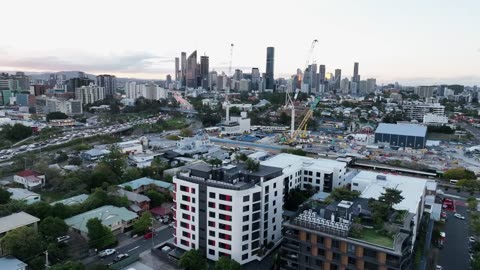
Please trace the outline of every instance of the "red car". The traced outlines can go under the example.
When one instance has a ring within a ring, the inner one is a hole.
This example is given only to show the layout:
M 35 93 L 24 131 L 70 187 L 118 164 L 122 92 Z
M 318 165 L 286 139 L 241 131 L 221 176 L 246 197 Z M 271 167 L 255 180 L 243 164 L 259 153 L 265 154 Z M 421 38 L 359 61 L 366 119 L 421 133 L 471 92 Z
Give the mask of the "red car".
M 151 239 L 155 234 L 156 236 L 156 234 L 152 232 L 149 232 L 144 235 L 144 239 Z

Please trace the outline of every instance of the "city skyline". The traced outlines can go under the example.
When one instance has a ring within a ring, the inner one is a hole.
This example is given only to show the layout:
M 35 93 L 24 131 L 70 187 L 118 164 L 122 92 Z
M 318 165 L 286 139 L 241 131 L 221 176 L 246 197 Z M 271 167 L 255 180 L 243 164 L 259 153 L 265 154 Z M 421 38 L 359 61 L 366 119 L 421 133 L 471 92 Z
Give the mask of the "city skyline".
M 2 4 L 8 10 L 21 10 L 32 19 L 43 14 L 32 26 L 28 20 L 16 20 L 18 14 L 7 12 L 0 20 L 4 25 L 15 21 L 15 26 L 4 29 L 6 38 L 0 44 L 0 70 L 41 71 L 81 70 L 90 73 L 149 79 L 165 79 L 167 74 L 175 76 L 175 59 L 183 51 L 190 53 L 197 49 L 198 57 L 208 55 L 210 70 L 227 71 L 230 54 L 230 42 L 235 44 L 232 70 L 239 69 L 246 71 L 256 68 L 265 73 L 266 47 L 275 47 L 275 78 L 282 77 L 288 78 L 299 68 L 304 69 L 310 43 L 314 38 L 319 40 L 315 59 L 318 66 L 326 64 L 326 72 L 334 73 L 335 69 L 342 69 L 342 77 L 352 78 L 354 61 L 360 63 L 359 75 L 363 78 L 375 77 L 380 83 L 393 82 L 420 84 L 457 83 L 471 85 L 480 83 L 480 36 L 476 34 L 476 25 L 480 25 L 480 18 L 473 13 L 480 8 L 476 1 L 463 1 L 461 5 L 447 1 L 438 1 L 387 3 L 380 1 L 347 1 L 343 3 L 320 1 L 304 1 L 283 6 L 271 1 L 244 3 L 231 12 L 230 7 L 222 1 L 211 1 L 207 3 L 190 2 L 182 5 L 174 2 L 160 3 L 145 1 L 139 6 L 120 1 L 89 2 L 77 7 L 79 14 L 90 14 L 93 18 L 102 16 L 102 20 L 72 20 L 68 12 L 62 12 L 62 2 L 56 1 L 41 2 L 27 1 L 29 9 L 24 9 L 25 3 L 10 2 Z M 206 35 L 204 31 L 194 31 L 187 35 L 189 23 L 181 19 L 200 17 L 200 10 L 212 10 L 202 17 L 202 24 L 211 26 L 212 35 Z M 88 35 L 76 39 L 46 38 L 44 29 L 55 28 L 53 36 L 75 35 L 75 31 L 88 31 Z M 272 6 L 279 19 L 287 16 L 292 19 L 274 21 L 260 16 Z M 115 5 L 116 13 L 104 13 L 110 5 Z M 110 31 L 95 31 L 96 28 L 106 28 Z M 176 22 L 174 28 L 165 22 Z M 314 26 L 323 23 L 321 29 Z M 253 17 L 257 20 L 244 20 Z M 238 23 L 237 29 L 231 26 Z M 42 16 L 48 14 L 56 16 Z

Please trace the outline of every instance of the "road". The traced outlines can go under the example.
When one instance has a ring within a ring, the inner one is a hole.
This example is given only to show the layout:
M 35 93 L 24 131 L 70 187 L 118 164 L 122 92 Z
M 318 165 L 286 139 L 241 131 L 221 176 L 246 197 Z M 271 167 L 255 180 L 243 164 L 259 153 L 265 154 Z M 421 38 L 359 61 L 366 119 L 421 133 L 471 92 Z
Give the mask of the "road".
M 475 137 L 477 141 L 480 141 L 480 129 L 474 127 L 465 123 L 459 123 L 460 126 L 469 132 Z
M 469 225 L 469 213 L 466 211 L 467 207 L 462 204 L 456 204 L 456 212 L 466 217 L 465 220 L 458 219 L 454 217 L 454 212 L 447 211 L 447 221 L 443 229 L 446 235 L 445 246 L 439 251 L 439 258 L 437 264 L 443 266 L 443 269 L 448 270 L 465 269 L 469 269 L 470 262 L 468 249 Z
M 117 252 L 116 254 L 126 253 L 131 256 L 137 254 L 139 254 L 147 250 L 152 248 L 152 239 L 147 240 L 140 236 L 137 240 L 122 247 L 116 248 Z M 168 240 L 173 237 L 174 228 L 169 227 L 159 231 L 157 235 L 153 239 L 154 245 L 157 245 Z M 113 261 L 116 255 L 112 255 L 104 259 L 102 259 L 97 256 L 93 256 L 82 260 L 83 264 L 86 265 L 98 264 L 99 263 L 108 264 Z

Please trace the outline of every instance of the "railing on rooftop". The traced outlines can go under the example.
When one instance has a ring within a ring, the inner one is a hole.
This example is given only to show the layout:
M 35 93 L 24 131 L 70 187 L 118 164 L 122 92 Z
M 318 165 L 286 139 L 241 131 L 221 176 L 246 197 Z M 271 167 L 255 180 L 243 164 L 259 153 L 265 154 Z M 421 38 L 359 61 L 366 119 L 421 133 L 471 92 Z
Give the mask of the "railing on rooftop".
M 199 184 L 203 184 L 215 187 L 234 190 L 245 190 L 253 187 L 257 184 L 254 182 L 249 182 L 251 183 L 238 181 L 237 184 L 233 184 L 226 182 L 219 181 L 210 179 L 206 179 L 199 177 L 186 176 L 181 174 L 177 174 L 176 178 L 183 180 Z M 238 185 L 238 183 L 242 183 L 242 185 Z
M 327 233 L 336 235 L 342 237 L 348 237 L 351 225 L 351 221 L 345 220 L 342 222 L 338 222 L 325 219 L 319 216 L 317 216 L 316 212 L 309 209 L 310 210 L 305 210 L 293 220 L 293 224 L 304 227 L 310 229 Z

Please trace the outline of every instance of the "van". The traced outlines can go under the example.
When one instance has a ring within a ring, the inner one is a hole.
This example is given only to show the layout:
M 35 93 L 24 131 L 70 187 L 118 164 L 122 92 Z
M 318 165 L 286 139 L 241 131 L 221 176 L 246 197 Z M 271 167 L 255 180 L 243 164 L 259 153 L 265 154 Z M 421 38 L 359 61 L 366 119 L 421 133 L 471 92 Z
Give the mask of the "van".
M 459 180 L 452 180 L 454 179 L 450 180 L 450 183 L 456 185 L 458 181 Z

